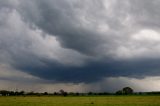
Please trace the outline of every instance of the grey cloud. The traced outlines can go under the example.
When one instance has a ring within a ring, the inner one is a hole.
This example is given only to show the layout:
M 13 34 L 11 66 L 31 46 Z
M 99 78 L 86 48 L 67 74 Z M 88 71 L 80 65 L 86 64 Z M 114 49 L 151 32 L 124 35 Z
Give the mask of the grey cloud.
M 111 52 L 118 52 L 114 50 L 119 48 L 120 45 L 127 45 L 130 41 L 130 37 L 133 33 L 137 33 L 139 31 L 143 29 L 152 29 L 157 26 L 159 17 L 159 13 L 158 8 L 156 8 L 159 4 L 157 0 L 151 1 L 140 1 L 132 0 L 116 1 L 118 0 L 112 1 L 105 0 L 97 2 L 98 0 L 81 2 L 77 0 L 78 1 L 61 1 L 53 0 L 40 1 L 37 0 L 33 1 L 27 1 L 21 2 L 19 9 L 18 9 L 26 21 L 32 24 L 53 36 L 56 36 L 59 41 L 63 47 L 73 49 L 78 51 L 87 55 L 104 55 L 102 52 L 108 52 L 105 54 L 109 54 Z M 101 32 L 101 30 L 105 30 L 105 32 Z M 125 43 L 126 39 L 128 42 Z M 101 52 L 96 52 L 100 50 Z M 106 29 L 102 29 L 106 27 Z
M 31 21 L 31 24 L 35 24 L 37 27 L 50 34 L 57 37 L 63 47 L 73 49 L 78 51 L 79 52 L 87 54 L 96 54 L 93 52 L 96 52 L 98 47 L 106 41 L 101 36 L 102 34 L 96 31 L 93 31 L 97 29 L 96 28 L 97 21 L 101 21 L 97 18 L 101 16 L 95 16 L 93 10 L 98 11 L 96 10 L 100 10 L 101 7 L 96 7 L 92 8 L 95 4 L 91 2 L 87 2 L 88 4 L 83 6 L 83 3 L 79 4 L 78 3 L 80 2 L 66 1 L 56 1 L 58 0 L 50 1 L 51 0 L 45 1 L 37 1 L 35 0 L 34 2 L 30 1 L 27 1 L 27 3 L 33 2 L 32 3 L 31 7 L 28 5 L 22 3 L 22 7 L 20 9 L 22 8 L 22 13 L 26 19 L 26 20 Z M 33 6 L 33 11 L 32 9 L 32 5 L 35 5 Z M 36 15 L 33 14 L 36 13 Z
M 138 25 L 143 27 L 144 28 L 149 28 L 154 29 L 159 28 L 159 23 L 158 25 L 160 14 L 159 10 L 158 12 L 159 8 L 160 2 L 159 0 L 155 0 L 151 1 L 147 0 L 145 2 L 136 0 L 132 0 L 134 1 L 131 1 L 132 5 L 134 5 L 135 7 L 132 6 L 132 7 L 129 12 L 134 13 L 132 14 L 134 19 L 135 17 Z
M 159 75 L 158 71 L 160 68 L 158 64 L 160 55 L 159 42 L 159 18 L 160 14 L 158 10 L 160 4 L 158 0 L 148 1 L 150 0 L 125 0 L 121 1 L 115 0 L 104 0 L 100 1 L 96 0 L 91 1 L 69 0 L 62 1 L 58 0 L 8 0 L 0 2 L 0 42 L 0 63 L 10 64 L 14 68 L 38 77 L 59 82 L 72 82 L 76 83 L 83 82 L 87 83 L 94 82 L 101 80 L 105 77 L 116 76 L 114 77 L 121 76 L 138 77 L 154 75 Z
M 89 90 L 95 92 L 103 92 L 101 91 L 106 92 L 106 91 L 111 92 L 115 92 L 127 86 L 129 86 L 134 89 L 135 92 L 146 92 L 155 91 L 159 91 L 159 87 L 160 85 L 156 83 L 159 82 L 159 77 L 145 77 L 142 79 L 133 78 L 125 77 L 110 77 L 108 78 L 104 78 L 102 81 L 94 83 L 89 84 L 89 86 L 87 90 Z

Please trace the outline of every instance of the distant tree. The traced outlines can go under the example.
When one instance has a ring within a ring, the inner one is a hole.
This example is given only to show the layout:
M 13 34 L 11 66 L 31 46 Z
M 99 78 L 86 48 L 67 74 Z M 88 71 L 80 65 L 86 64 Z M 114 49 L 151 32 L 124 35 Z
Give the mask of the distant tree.
M 11 96 L 15 96 L 15 92 L 14 91 L 10 91 L 9 94 Z
M 126 87 L 122 89 L 124 95 L 125 94 L 133 94 L 133 92 L 134 92 L 132 88 L 128 87 Z
M 9 91 L 3 90 L 1 90 L 0 93 L 2 96 L 9 96 Z
M 134 92 L 132 88 L 128 87 L 124 87 L 122 90 L 118 90 L 115 94 L 120 95 L 126 94 L 125 95 L 129 94 L 133 94 L 133 92 Z
M 59 91 L 61 95 L 66 96 L 68 95 L 68 93 L 61 89 L 60 91 Z
M 78 92 L 76 92 L 75 95 L 78 96 L 81 94 Z
M 42 94 L 47 95 L 48 95 L 48 92 L 45 92 Z
M 76 96 L 76 93 L 72 92 L 69 92 L 68 95 L 72 96 Z
M 26 93 L 24 91 L 20 91 L 19 93 L 18 91 L 18 95 L 24 95 Z
M 56 92 L 54 92 L 53 95 L 58 95 L 58 93 Z
M 121 90 L 119 90 L 115 93 L 118 95 L 122 95 L 123 93 L 123 91 Z
M 93 95 L 93 92 L 88 92 L 88 95 Z
M 32 92 L 28 92 L 27 95 L 35 95 L 34 91 L 30 91 Z

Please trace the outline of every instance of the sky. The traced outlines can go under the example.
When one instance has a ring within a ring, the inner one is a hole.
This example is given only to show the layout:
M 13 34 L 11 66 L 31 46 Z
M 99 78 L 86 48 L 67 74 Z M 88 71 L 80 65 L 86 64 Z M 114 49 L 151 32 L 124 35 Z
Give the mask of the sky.
M 49 92 L 53 92 L 62 89 L 69 92 L 87 92 L 91 91 L 96 92 L 114 92 L 126 86 L 130 86 L 136 91 L 160 91 L 160 13 L 160 0 L 82 0 L 5 0 L 0 0 L 0 89 L 13 90 L 20 90 L 42 92 L 46 91 Z

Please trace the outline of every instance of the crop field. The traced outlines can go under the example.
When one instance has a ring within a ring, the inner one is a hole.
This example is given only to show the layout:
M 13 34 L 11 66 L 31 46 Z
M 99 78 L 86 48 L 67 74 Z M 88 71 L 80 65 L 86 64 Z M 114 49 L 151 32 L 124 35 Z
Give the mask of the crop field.
M 40 97 L 0 97 L 0 106 L 160 106 L 160 96 L 98 96 L 88 97 L 86 96 L 82 97 L 53 97 L 55 96 L 47 97 L 44 96 Z

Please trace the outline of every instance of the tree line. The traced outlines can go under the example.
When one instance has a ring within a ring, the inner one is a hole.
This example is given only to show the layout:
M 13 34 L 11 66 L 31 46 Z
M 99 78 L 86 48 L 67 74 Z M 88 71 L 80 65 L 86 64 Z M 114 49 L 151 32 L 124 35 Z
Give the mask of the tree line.
M 78 92 L 67 92 L 62 89 L 58 91 L 60 92 L 47 93 L 49 92 L 38 93 L 36 92 L 31 91 L 33 92 L 18 91 L 14 91 L 0 90 L 0 96 L 48 96 L 46 95 L 51 96 L 94 96 L 98 95 L 96 96 L 100 95 L 98 96 L 103 95 L 156 95 L 156 94 L 160 95 L 160 92 L 134 92 L 132 88 L 128 87 L 124 87 L 123 89 L 119 90 L 114 93 L 102 92 L 97 93 L 97 92 L 80 93 Z

